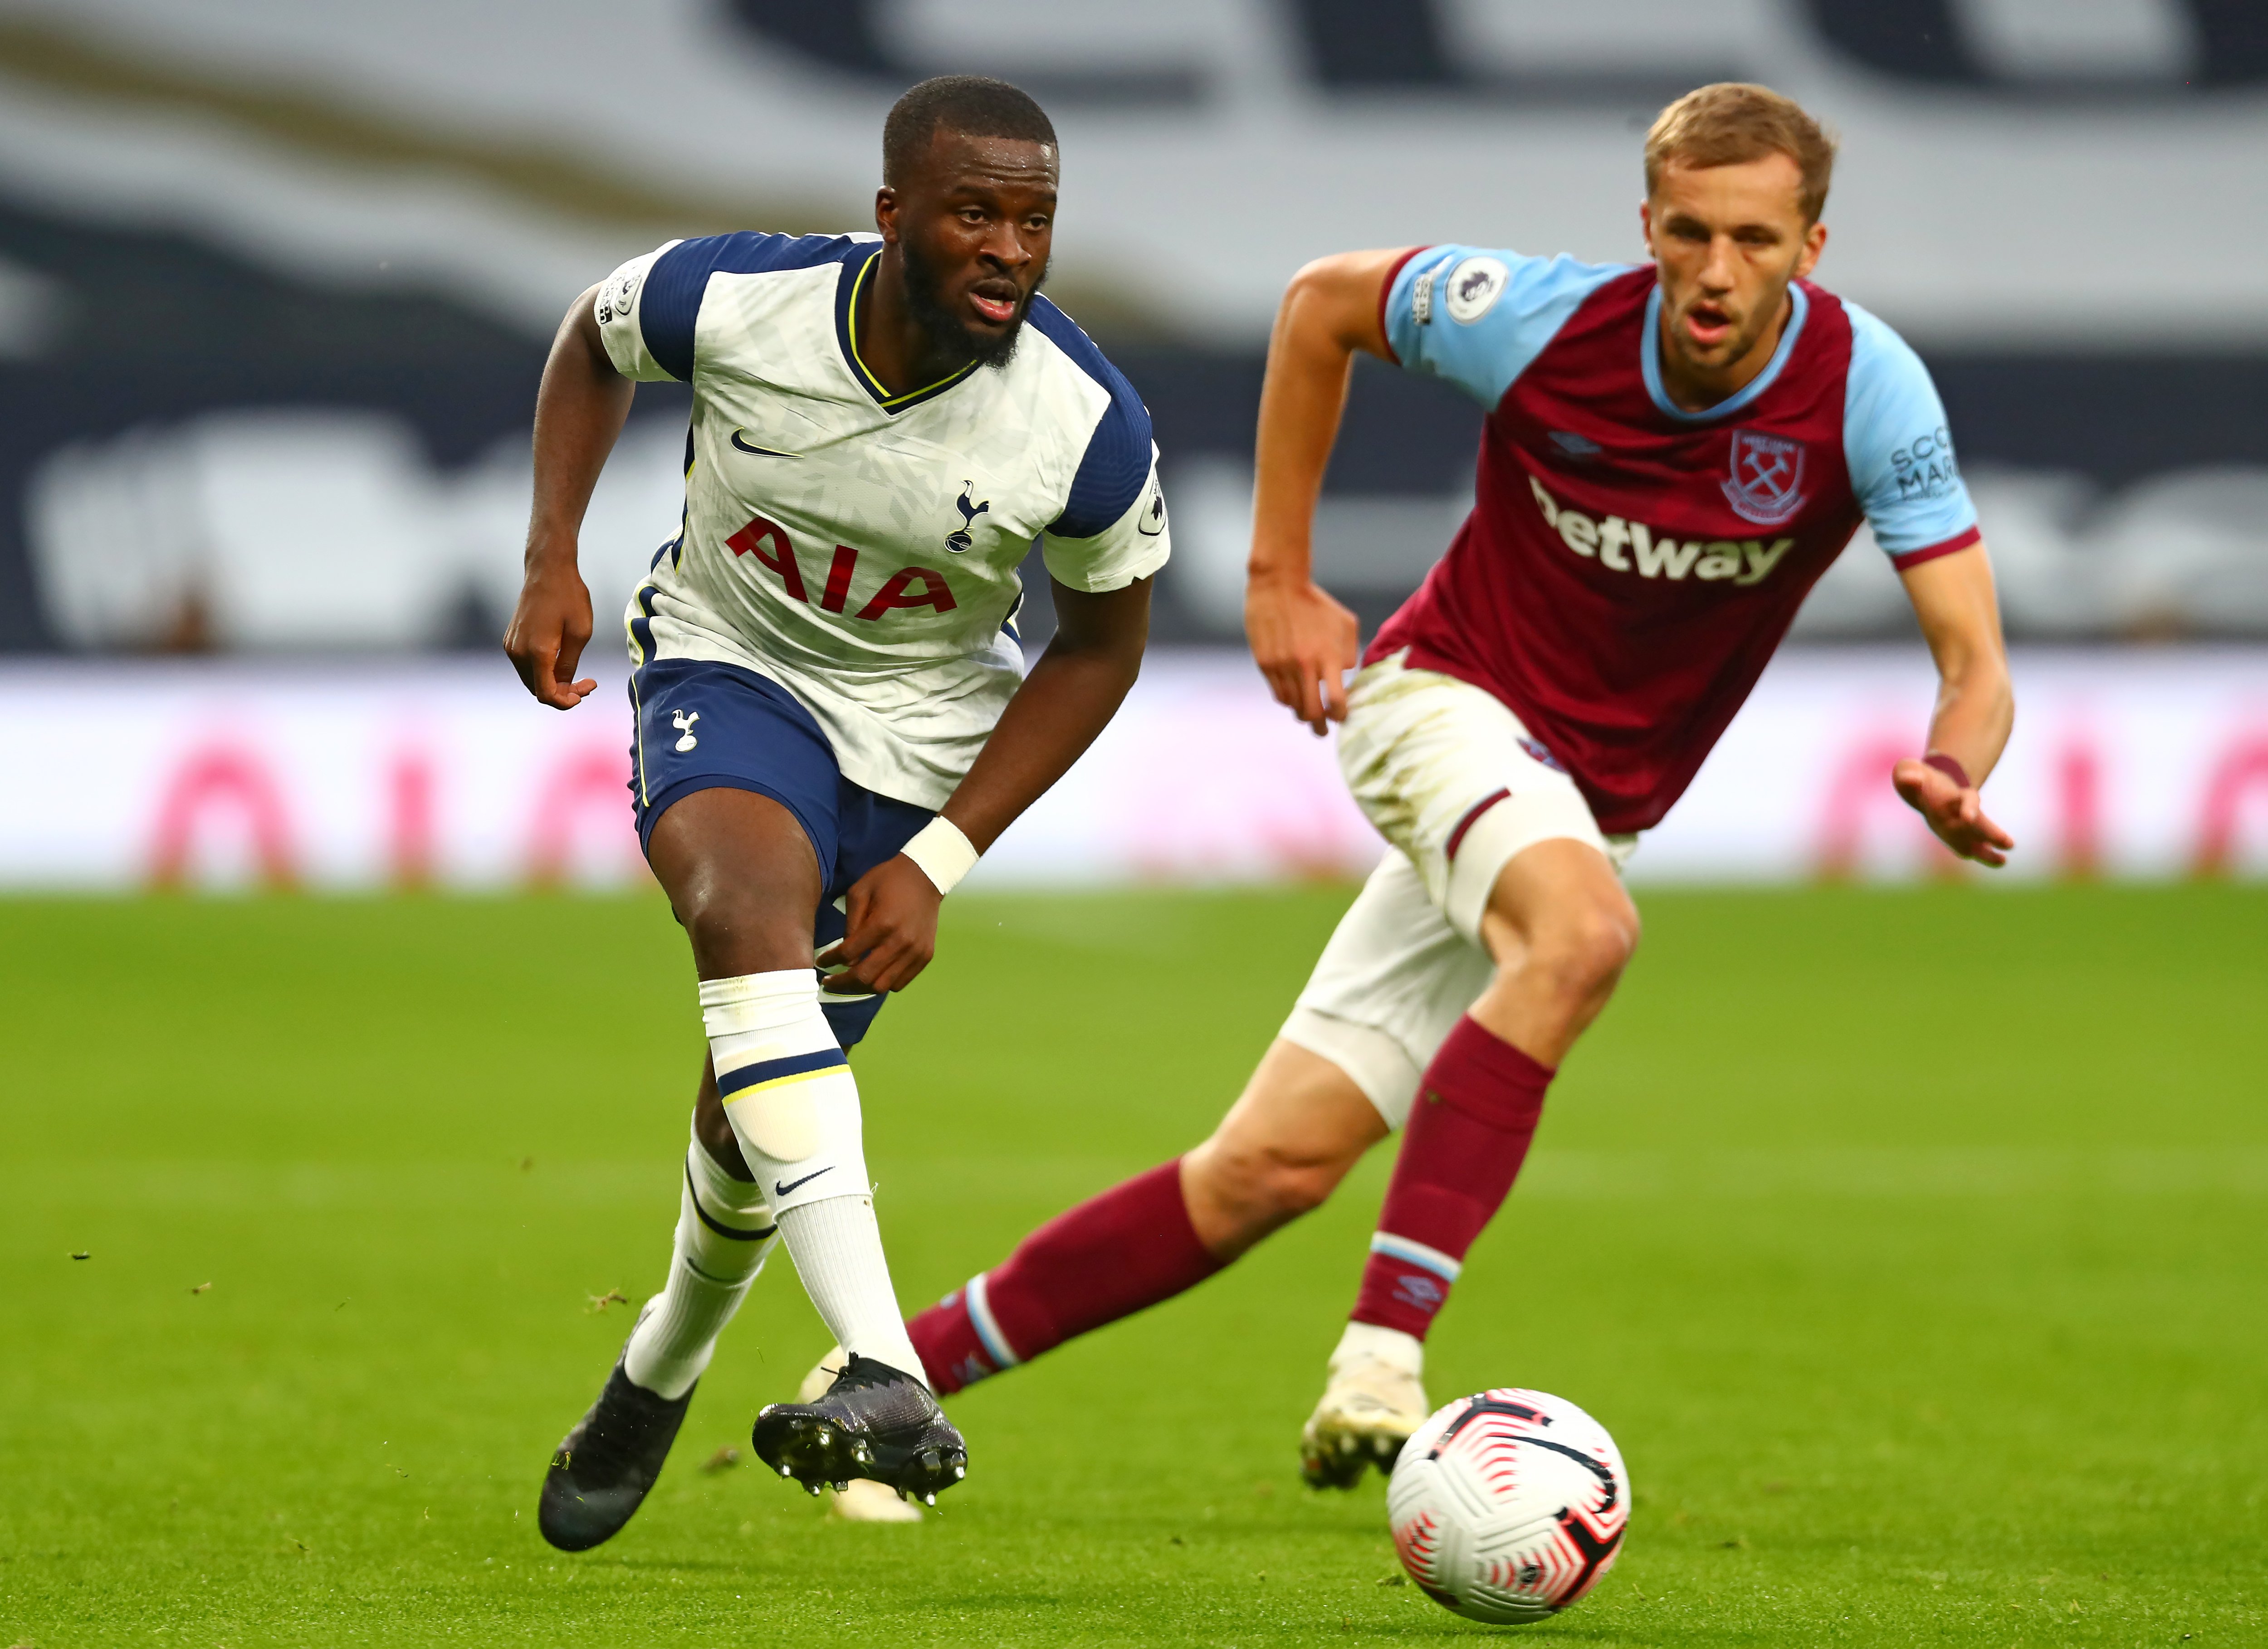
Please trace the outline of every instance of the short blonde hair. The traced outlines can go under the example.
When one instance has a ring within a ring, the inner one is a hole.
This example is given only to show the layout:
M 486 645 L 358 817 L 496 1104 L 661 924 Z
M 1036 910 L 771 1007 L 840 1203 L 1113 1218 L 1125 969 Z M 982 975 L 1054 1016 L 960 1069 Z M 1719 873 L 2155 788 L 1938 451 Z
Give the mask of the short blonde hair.
M 1657 189 L 1663 170 L 1673 163 L 1700 168 L 1746 163 L 1778 151 L 1794 160 L 1801 174 L 1800 206 L 1808 224 L 1818 221 L 1827 199 L 1837 149 L 1836 138 L 1795 101 L 1759 85 L 1727 82 L 1704 86 L 1684 95 L 1663 109 L 1649 130 L 1645 147 L 1645 176 L 1649 196 Z

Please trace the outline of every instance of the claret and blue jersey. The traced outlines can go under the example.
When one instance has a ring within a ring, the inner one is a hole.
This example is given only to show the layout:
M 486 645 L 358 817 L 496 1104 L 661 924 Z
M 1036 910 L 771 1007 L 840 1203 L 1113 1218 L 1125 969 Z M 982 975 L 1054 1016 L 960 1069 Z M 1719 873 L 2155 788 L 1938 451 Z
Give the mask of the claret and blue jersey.
M 612 362 L 629 379 L 688 380 L 694 390 L 682 532 L 661 551 L 626 615 L 633 665 L 695 660 L 751 672 L 777 685 L 814 721 L 846 780 L 874 794 L 933 810 L 952 793 L 1021 679 L 1022 659 L 1009 626 L 1021 594 L 1017 569 L 1036 539 L 1051 577 L 1076 591 L 1108 592 L 1154 573 L 1168 557 L 1168 536 L 1148 416 L 1129 383 L 1047 298 L 1035 297 L 1012 358 L 893 394 L 865 367 L 857 336 L 861 295 L 872 288 L 882 247 L 874 236 L 802 237 L 741 233 L 670 243 L 626 264 L 597 289 L 594 313 Z M 725 762 L 722 737 L 647 738 L 643 705 L 635 786 L 642 806 L 687 776 L 677 757 Z
M 1653 269 L 1444 245 L 1415 251 L 1396 269 L 1384 292 L 1385 335 L 1403 366 L 1452 381 L 1487 407 L 1473 512 L 1418 594 L 1382 628 L 1366 657 L 1396 654 L 1487 688 L 1512 707 L 1575 776 L 1605 831 L 1637 831 L 1656 823 L 1685 787 L 1764 668 L 1808 591 L 1864 522 L 1901 570 L 1978 542 L 1976 515 L 1957 469 L 1941 404 L 1919 358 L 1886 324 L 1811 283 L 1797 282 L 1780 344 L 1763 372 L 1733 397 L 1699 414 L 1671 403 L 1661 384 L 1659 289 Z

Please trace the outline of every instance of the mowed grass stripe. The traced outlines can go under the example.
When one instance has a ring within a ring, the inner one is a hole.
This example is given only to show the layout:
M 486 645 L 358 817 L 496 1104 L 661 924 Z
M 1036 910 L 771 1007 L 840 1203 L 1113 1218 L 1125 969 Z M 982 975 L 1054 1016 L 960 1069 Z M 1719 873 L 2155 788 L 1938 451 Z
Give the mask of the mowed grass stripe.
M 2210 1195 L 2268 1198 L 2268 1148 L 2112 1151 L 1976 1147 L 1706 1151 L 1685 1153 L 1538 1149 L 1524 1167 L 1519 1190 L 1523 1198 L 1630 1200 L 1663 1198 L 2158 1196 Z M 19 1204 L 66 1211 L 162 1205 L 169 1209 L 225 1209 L 259 1204 L 299 1212 L 446 1208 L 499 1196 L 555 1209 L 649 1205 L 655 1191 L 651 1163 L 572 1161 L 482 1165 L 446 1160 L 380 1167 L 315 1163 L 191 1162 L 108 1166 L 48 1162 L 10 1185 Z M 1020 1195 L 1075 1197 L 1098 1182 L 1152 1165 L 1141 1159 L 1067 1156 L 1013 1160 L 973 1156 L 903 1159 L 874 1152 L 878 1183 L 901 1174 L 955 1179 Z
M 1374 1154 L 1335 1202 L 1188 1298 L 1079 1343 L 959 1400 L 975 1475 L 922 1529 L 850 1529 L 746 1469 L 701 1470 L 826 1344 L 784 1264 L 770 1270 L 726 1337 L 653 1502 L 618 1542 L 582 1559 L 549 1553 L 530 1528 L 542 1459 L 594 1388 L 665 1260 L 698 1041 L 682 941 L 652 900 L 18 902 L 0 907 L 0 1244 L 12 1293 L 0 1385 L 0 1641 L 289 1643 L 1388 1643 L 1474 1635 L 1393 1577 L 1379 1488 L 1320 1498 L 1297 1487 L 1291 1448 L 1347 1303 L 1388 1164 Z M 1607 1645 L 2267 1642 L 2263 1185 L 2268 902 L 2257 888 L 1646 894 L 1646 941 L 1623 995 L 1562 1077 L 1529 1178 L 1476 1250 L 1432 1349 L 1435 1396 L 1507 1380 L 1565 1392 L 1615 1428 L 1638 1490 L 1629 1555 L 1596 1598 L 1535 1633 Z M 901 1298 L 917 1304 L 998 1258 L 1032 1222 L 1200 1137 L 1264 1047 L 1347 893 L 954 899 L 937 969 L 890 1010 L 858 1062 Z

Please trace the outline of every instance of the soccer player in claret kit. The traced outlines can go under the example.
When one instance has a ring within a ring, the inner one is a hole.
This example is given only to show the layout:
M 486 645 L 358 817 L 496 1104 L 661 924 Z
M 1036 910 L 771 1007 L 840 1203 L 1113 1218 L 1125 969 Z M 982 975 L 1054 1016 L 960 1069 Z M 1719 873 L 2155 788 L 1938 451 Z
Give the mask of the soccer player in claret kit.
M 1340 763 L 1358 802 L 1392 847 L 1339 924 L 1278 1039 L 1215 1134 L 1190 1152 L 1062 1215 L 909 1326 L 939 1390 L 953 1391 L 1200 1282 L 1327 1195 L 1373 1142 L 1407 1125 L 1352 1313 L 1301 1446 L 1309 1482 L 1350 1486 L 1425 1418 L 1421 1345 L 1475 1239 L 1513 1187 L 1556 1069 L 1609 998 L 1638 941 L 1638 919 L 1617 872 L 1639 835 L 1668 812 L 1749 691 L 1811 587 L 1865 520 L 1902 577 L 1942 680 L 1926 746 L 1885 777 L 1955 853 L 1995 865 L 2014 843 L 1982 811 L 1977 789 L 2002 752 L 2014 712 L 1989 565 L 1934 390 L 1919 359 L 1883 322 L 1807 280 L 1822 249 L 1832 144 L 1798 106 L 1760 86 L 1713 85 L 1664 110 L 1645 144 L 1646 264 L 1612 267 L 1453 245 L 1343 254 L 1302 269 L 1279 310 L 1261 409 L 1247 630 L 1275 696 L 1319 733 L 1337 721 Z M 1357 350 L 1450 381 L 1486 407 L 1473 512 L 1417 594 L 1381 629 L 1344 692 L 1341 672 L 1357 662 L 1355 618 L 1311 581 L 1309 526 Z
M 569 710 L 596 685 L 573 677 L 593 618 L 575 558 L 582 512 L 640 379 L 692 384 L 683 530 L 659 551 L 626 613 L 636 725 L 631 785 L 640 842 L 691 943 L 711 1056 L 700 1081 L 667 1285 L 645 1307 L 595 1403 L 557 1450 L 541 1493 L 540 1527 L 556 1547 L 587 1550 L 619 1530 L 653 1483 L 720 1331 L 781 1237 L 817 1310 L 848 1354 L 809 1400 L 766 1407 L 754 1426 L 757 1454 L 813 1491 L 857 1479 L 927 1500 L 965 1472 L 963 1439 L 940 1413 L 895 1304 L 864 1159 L 858 1095 L 845 1052 L 932 956 L 940 901 L 1001 831 L 1068 769 L 1113 715 L 1136 675 L 1147 630 L 1150 581 L 1168 556 L 1148 416 L 1126 380 L 1037 289 L 1046 271 L 1058 184 L 1056 135 L 1036 103 L 1003 82 L 955 76 L 914 87 L 888 114 L 875 236 L 728 235 L 674 242 L 629 263 L 577 302 L 557 335 L 539 399 L 527 580 L 504 644 L 534 694 Z M 1027 681 L 1014 629 L 1020 563 L 1038 538 L 1052 582 L 1059 628 Z

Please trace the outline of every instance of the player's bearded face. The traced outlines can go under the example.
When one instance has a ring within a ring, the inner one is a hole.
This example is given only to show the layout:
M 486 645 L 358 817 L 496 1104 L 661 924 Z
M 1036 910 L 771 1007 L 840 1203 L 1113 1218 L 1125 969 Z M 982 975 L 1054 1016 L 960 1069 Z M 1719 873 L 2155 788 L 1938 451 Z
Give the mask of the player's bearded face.
M 1012 356 L 1031 297 L 1046 277 L 1057 199 L 1057 157 L 1051 144 L 939 131 L 919 174 L 907 180 L 895 210 L 908 310 L 924 335 L 933 364 L 950 369 L 974 363 L 1002 367 Z
M 1005 272 L 979 269 L 954 271 L 963 278 L 955 281 L 924 251 L 916 238 L 909 237 L 902 244 L 908 306 L 939 363 L 955 367 L 972 362 L 994 368 L 1004 367 L 1013 355 L 1032 295 L 1045 280 L 1045 261 L 1041 261 L 1028 286 Z M 989 327 L 972 322 L 962 313 L 971 298 L 1013 306 L 1004 321 Z

